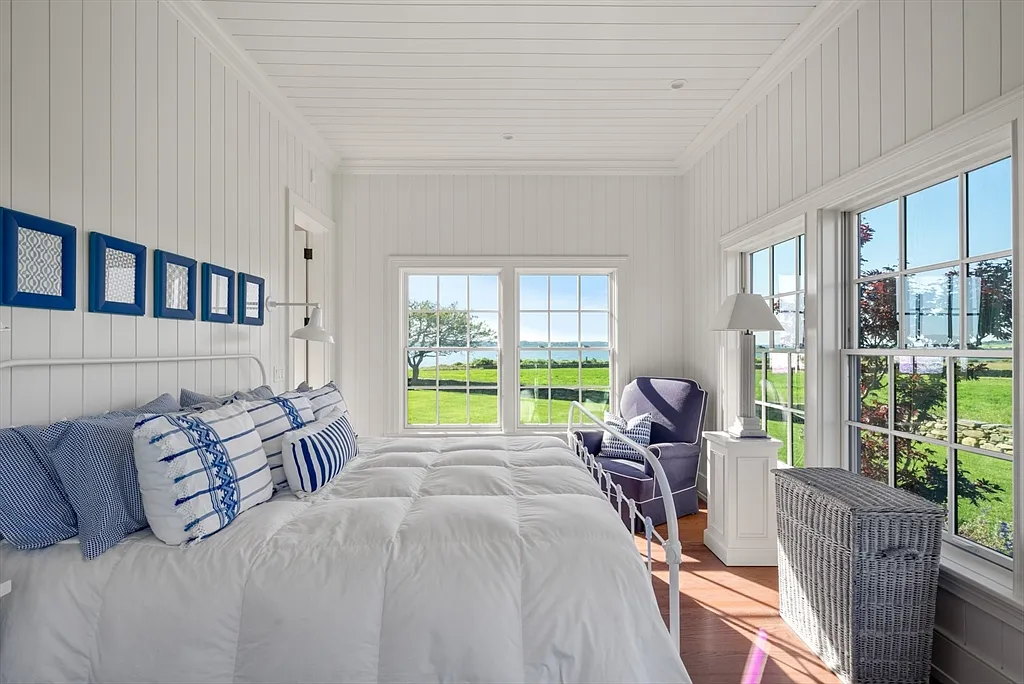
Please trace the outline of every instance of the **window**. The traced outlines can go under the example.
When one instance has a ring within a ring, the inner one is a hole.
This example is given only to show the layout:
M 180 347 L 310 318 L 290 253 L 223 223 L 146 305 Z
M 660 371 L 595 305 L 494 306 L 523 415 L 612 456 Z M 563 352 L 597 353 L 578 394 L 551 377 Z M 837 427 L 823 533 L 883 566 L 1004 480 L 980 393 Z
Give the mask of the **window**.
M 388 371 L 394 412 L 388 417 L 392 432 L 560 432 L 568 422 L 571 401 L 579 401 L 597 417 L 617 406 L 615 393 L 618 320 L 616 306 L 621 258 L 394 257 L 389 262 L 397 288 L 388 294 L 399 313 L 389 325 L 394 360 Z
M 805 261 L 804 236 L 801 235 L 748 255 L 746 280 L 753 293 L 763 295 L 785 330 L 772 333 L 764 332 L 755 334 L 755 400 L 757 415 L 764 430 L 783 443 L 779 450 L 779 461 L 801 468 L 804 464 L 805 387 L 804 322 L 804 265 Z
M 518 278 L 518 309 L 519 425 L 567 425 L 571 401 L 578 401 L 599 418 L 611 406 L 611 276 L 605 273 L 585 274 L 561 273 L 519 273 Z
M 478 274 L 409 274 L 406 282 L 407 322 L 406 359 L 406 425 L 439 426 L 473 425 L 494 426 L 499 425 L 499 276 L 494 273 Z
M 856 214 L 850 230 L 852 288 L 849 293 L 848 365 L 848 427 L 851 464 L 867 476 L 916 493 L 947 507 L 947 540 L 1007 567 L 1013 567 L 1013 456 L 1012 183 L 1009 157 L 972 170 Z

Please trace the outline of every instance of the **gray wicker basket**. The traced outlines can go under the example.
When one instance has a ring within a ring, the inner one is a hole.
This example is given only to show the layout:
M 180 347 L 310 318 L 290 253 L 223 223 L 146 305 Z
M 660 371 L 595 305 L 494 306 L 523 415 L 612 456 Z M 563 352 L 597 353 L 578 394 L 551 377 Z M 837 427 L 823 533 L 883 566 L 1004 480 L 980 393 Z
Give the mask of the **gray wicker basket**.
M 925 683 L 929 682 L 933 628 L 944 515 L 944 509 L 917 496 L 838 468 L 775 470 L 779 560 L 779 600 L 781 616 L 842 681 L 854 683 Z

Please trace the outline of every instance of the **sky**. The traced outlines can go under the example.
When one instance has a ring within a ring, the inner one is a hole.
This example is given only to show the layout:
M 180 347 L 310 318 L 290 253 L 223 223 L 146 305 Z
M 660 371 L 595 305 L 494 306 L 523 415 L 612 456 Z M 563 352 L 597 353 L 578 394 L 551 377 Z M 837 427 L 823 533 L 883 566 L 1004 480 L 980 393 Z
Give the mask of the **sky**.
M 609 338 L 609 277 L 605 275 L 521 275 L 519 279 L 520 321 L 520 342 L 526 346 L 577 346 L 581 341 L 589 346 L 606 346 Z M 497 314 L 475 313 L 498 310 L 498 275 L 410 275 L 408 279 L 408 301 L 430 301 L 432 306 L 452 307 L 473 311 L 478 317 L 496 326 Z

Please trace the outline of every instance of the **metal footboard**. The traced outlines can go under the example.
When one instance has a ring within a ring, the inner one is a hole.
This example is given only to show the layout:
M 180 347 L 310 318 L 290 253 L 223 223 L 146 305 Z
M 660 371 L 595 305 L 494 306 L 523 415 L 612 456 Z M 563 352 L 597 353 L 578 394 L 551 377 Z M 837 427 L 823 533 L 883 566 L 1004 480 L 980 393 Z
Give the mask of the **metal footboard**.
M 649 449 L 641 446 L 595 416 L 578 402 L 573 401 L 570 407 L 567 434 L 568 443 L 590 471 L 612 505 L 616 507 L 621 517 L 624 510 L 628 511 L 631 529 L 636 534 L 638 521 L 642 525 L 647 542 L 647 558 L 648 572 L 653 571 L 652 543 L 655 538 L 663 548 L 669 571 L 669 629 L 674 643 L 679 644 L 679 615 L 680 609 L 679 586 L 679 573 L 682 557 L 678 531 L 678 521 L 671 488 L 662 465 Z M 580 430 L 599 428 L 617 437 L 642 456 L 652 469 L 665 507 L 668 537 L 664 538 L 658 533 L 649 516 L 642 517 L 634 500 L 624 496 L 621 486 L 615 484 L 610 475 L 589 451 L 576 435 L 577 426 Z M 594 424 L 577 424 L 577 412 L 590 419 Z

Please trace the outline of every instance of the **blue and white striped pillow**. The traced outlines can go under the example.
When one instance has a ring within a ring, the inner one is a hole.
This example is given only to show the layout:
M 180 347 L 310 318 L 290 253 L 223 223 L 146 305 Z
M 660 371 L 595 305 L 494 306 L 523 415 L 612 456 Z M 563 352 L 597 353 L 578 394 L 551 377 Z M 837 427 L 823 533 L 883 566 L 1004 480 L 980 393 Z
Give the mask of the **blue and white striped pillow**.
M 320 420 L 325 417 L 335 408 L 339 408 L 341 412 L 348 414 L 348 407 L 340 391 L 335 383 L 332 381 L 320 388 L 303 392 L 299 391 L 282 393 L 279 397 L 290 398 L 304 396 L 310 400 L 316 420 Z
M 650 442 L 652 417 L 652 413 L 645 413 L 633 418 L 628 421 L 612 413 L 604 412 L 604 422 L 631 440 L 644 447 L 649 446 Z M 609 458 L 626 459 L 645 462 L 644 457 L 623 441 L 606 430 L 603 437 L 600 456 Z
M 229 404 L 219 409 L 196 413 L 139 416 L 134 429 L 134 454 L 146 517 L 155 535 L 167 544 L 178 544 L 207 536 L 229 525 L 240 513 L 270 498 L 273 488 L 266 457 L 260 437 L 246 408 L 241 404 Z
M 288 485 L 287 477 L 282 466 L 282 438 L 286 433 L 302 428 L 315 420 L 312 406 L 309 399 L 302 397 L 287 398 L 276 397 L 266 400 L 243 403 L 250 416 L 263 443 L 273 482 L 275 491 L 282 489 Z
M 347 414 L 336 409 L 322 419 L 302 429 L 286 434 L 283 439 L 284 459 L 284 468 L 290 488 L 300 498 L 318 491 L 338 475 L 346 464 L 357 452 L 356 438 Z

